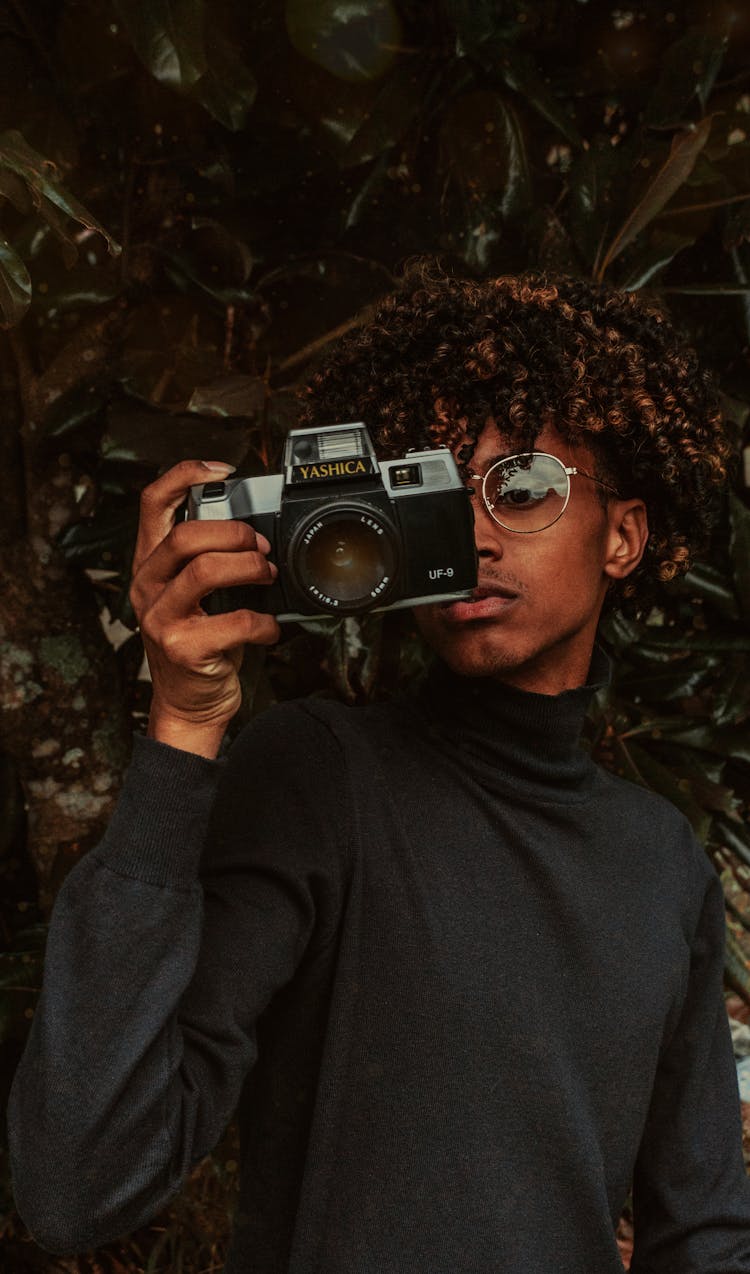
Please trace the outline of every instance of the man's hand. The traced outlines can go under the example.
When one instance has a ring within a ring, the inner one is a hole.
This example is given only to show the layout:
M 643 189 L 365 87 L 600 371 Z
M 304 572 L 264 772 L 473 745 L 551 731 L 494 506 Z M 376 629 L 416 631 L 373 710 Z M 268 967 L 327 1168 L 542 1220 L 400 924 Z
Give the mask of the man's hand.
M 174 514 L 192 485 L 227 476 L 232 466 L 184 460 L 143 489 L 129 598 L 138 619 L 152 679 L 153 693 L 148 735 L 176 747 L 215 758 L 227 725 L 240 706 L 241 690 L 238 675 L 245 643 L 268 645 L 278 640 L 281 631 L 275 617 L 244 609 L 210 617 L 201 609 L 199 600 L 215 588 L 240 584 L 271 584 L 279 572 L 267 559 L 270 543 L 245 523 L 234 520 L 192 520 L 174 524 Z

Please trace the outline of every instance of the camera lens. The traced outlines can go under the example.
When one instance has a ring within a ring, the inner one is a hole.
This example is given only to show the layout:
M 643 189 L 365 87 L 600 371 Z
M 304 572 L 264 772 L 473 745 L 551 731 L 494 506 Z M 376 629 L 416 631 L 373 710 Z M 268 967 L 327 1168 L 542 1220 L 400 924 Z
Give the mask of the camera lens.
M 386 596 L 393 582 L 396 567 L 395 534 L 386 521 L 377 511 L 363 507 L 335 507 L 321 512 L 300 532 L 293 553 L 292 565 L 302 589 L 323 608 L 340 612 L 365 609 Z

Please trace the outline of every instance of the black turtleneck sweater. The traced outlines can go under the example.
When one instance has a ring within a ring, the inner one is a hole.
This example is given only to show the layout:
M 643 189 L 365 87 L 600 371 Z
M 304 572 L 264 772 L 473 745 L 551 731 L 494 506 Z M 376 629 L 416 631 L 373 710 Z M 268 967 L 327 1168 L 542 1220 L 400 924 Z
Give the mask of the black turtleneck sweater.
M 242 731 L 226 757 L 213 762 L 138 736 L 121 797 L 104 839 L 67 877 L 53 911 L 42 996 L 8 1105 L 12 1168 L 19 1210 L 42 1247 L 67 1252 L 100 1244 L 148 1222 L 218 1140 L 236 1108 L 242 1141 L 241 1184 L 226 1274 L 611 1274 L 622 1269 L 613 1231 L 632 1182 L 635 1216 L 634 1274 L 738 1274 L 750 1272 L 750 1191 L 742 1160 L 737 1082 L 722 991 L 723 903 L 720 881 L 681 815 L 665 801 L 599 770 L 578 743 L 593 686 L 545 697 L 437 670 L 416 698 L 353 709 L 319 699 L 273 707 Z

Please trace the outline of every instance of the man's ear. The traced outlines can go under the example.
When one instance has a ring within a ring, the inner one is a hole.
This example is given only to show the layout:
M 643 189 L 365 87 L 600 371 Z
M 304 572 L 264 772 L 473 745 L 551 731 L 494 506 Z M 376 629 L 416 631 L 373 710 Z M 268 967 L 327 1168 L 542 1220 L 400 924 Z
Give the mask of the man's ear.
M 649 535 L 646 505 L 640 499 L 626 500 L 613 500 L 609 507 L 609 530 L 604 571 L 613 581 L 623 579 L 632 572 L 641 561 Z

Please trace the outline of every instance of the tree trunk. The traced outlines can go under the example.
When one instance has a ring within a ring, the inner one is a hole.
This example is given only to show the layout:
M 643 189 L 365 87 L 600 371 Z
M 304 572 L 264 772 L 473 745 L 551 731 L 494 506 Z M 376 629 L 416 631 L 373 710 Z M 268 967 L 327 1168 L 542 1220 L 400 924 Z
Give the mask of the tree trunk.
M 132 725 L 125 706 L 116 655 L 103 630 L 94 593 L 85 576 L 69 566 L 55 542 L 60 531 L 77 517 L 73 476 L 68 456 L 39 437 L 45 407 L 87 370 L 106 357 L 112 316 L 75 337 L 64 358 L 38 377 L 33 372 L 24 347 L 15 335 L 0 346 L 0 403 L 3 413 L 1 452 L 7 467 L 4 476 L 14 495 L 0 506 L 0 671 L 0 747 L 15 760 L 28 811 L 29 849 L 39 882 L 41 908 L 48 913 L 61 880 L 82 852 L 98 841 L 110 817 L 130 750 Z
M 0 746 L 14 758 L 25 795 L 29 824 L 29 849 L 39 878 L 41 907 L 48 912 L 57 886 L 78 855 L 98 840 L 110 816 L 129 753 L 131 726 L 124 710 L 116 656 L 104 633 L 93 598 L 54 552 L 45 563 L 28 543 L 22 542 L 0 552 L 0 576 L 6 583 L 0 603 Z

